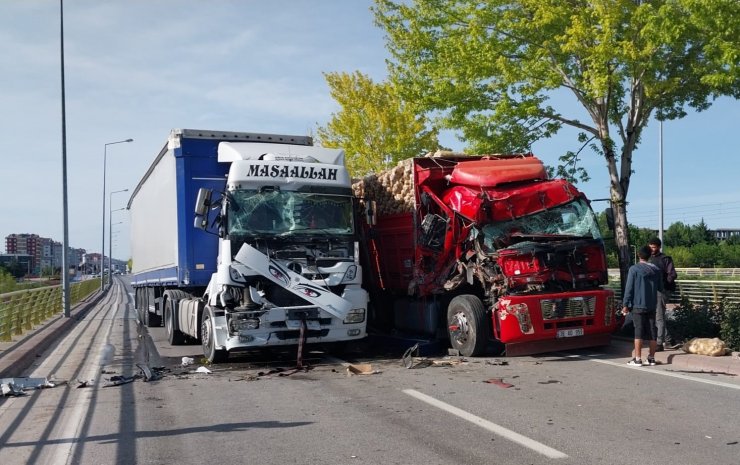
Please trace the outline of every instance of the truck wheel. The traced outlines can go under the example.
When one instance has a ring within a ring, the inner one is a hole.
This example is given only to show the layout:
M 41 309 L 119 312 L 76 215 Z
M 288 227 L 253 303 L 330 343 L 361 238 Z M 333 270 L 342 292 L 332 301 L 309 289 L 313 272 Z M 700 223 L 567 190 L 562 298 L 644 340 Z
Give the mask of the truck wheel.
M 184 344 L 184 334 L 179 330 L 179 326 L 171 299 L 167 299 L 165 305 L 165 325 L 170 345 L 180 345 Z
M 201 324 L 201 339 L 204 356 L 213 364 L 224 362 L 228 356 L 228 352 L 224 350 L 217 350 L 215 346 L 215 331 L 212 312 L 210 309 L 206 308 L 203 312 L 203 316 Z
M 478 297 L 471 295 L 461 295 L 452 299 L 447 310 L 447 323 L 449 336 L 452 347 L 460 352 L 464 356 L 476 356 L 484 352 L 488 338 L 488 327 L 485 321 L 485 314 L 482 302 Z

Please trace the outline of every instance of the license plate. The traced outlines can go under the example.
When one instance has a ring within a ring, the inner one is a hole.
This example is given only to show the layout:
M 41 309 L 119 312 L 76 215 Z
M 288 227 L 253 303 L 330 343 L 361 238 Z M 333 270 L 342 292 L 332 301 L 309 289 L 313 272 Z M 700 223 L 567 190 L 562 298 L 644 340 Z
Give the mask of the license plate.
M 583 328 L 572 328 L 570 329 L 562 329 L 557 331 L 557 338 L 563 338 L 580 336 L 584 335 Z

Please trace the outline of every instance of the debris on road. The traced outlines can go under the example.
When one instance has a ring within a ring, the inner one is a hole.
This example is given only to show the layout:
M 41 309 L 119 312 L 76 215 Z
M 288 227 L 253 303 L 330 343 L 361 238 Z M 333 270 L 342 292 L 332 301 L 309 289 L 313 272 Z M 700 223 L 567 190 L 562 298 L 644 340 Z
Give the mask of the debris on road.
M 213 372 L 204 366 L 200 366 L 196 371 L 196 373 L 200 373 L 209 374 Z
M 133 376 L 113 376 L 105 381 L 102 387 L 110 387 L 119 386 L 130 383 L 142 377 L 141 375 L 135 375 Z
M 550 379 L 551 380 L 543 381 L 539 381 L 538 384 L 562 384 L 562 382 L 558 380 Z
M 484 382 L 489 384 L 493 384 L 503 388 L 509 388 L 514 387 L 514 385 L 509 383 L 504 382 L 502 378 L 493 378 L 489 379 L 484 381 Z
M 706 370 L 667 370 L 665 371 L 676 372 L 694 374 L 707 374 L 717 376 L 715 375 L 733 376 L 731 377 L 738 376 L 734 373 L 726 372 L 722 371 Z
M 486 360 L 485 364 L 488 365 L 500 366 L 504 366 L 509 365 L 508 361 L 497 359 L 493 359 L 495 360 Z
M 20 377 L 18 378 L 4 378 L 0 380 L 0 391 L 2 395 L 8 397 L 25 395 L 24 391 L 55 387 L 61 383 L 50 382 L 47 378 L 36 378 Z
M 382 371 L 373 370 L 372 365 L 368 363 L 362 364 L 349 364 L 347 367 L 347 372 L 348 376 L 357 375 L 367 375 L 378 374 Z
M 194 364 L 194 358 L 188 357 L 182 357 L 182 360 L 181 365 L 184 366 L 188 366 Z
M 420 344 L 416 343 L 405 351 L 402 357 L 402 362 L 405 367 L 409 369 L 414 365 L 413 361 L 413 357 L 418 356 L 419 354 L 419 345 Z

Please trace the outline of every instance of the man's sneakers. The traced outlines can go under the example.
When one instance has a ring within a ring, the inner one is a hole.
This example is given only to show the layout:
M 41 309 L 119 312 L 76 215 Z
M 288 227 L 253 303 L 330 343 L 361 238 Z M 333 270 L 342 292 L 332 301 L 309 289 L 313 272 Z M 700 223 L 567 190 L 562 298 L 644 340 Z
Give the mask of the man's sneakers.
M 630 366 L 654 366 L 658 364 L 658 362 L 652 357 L 647 357 L 647 362 L 643 364 L 643 363 L 641 359 L 634 358 L 626 363 Z

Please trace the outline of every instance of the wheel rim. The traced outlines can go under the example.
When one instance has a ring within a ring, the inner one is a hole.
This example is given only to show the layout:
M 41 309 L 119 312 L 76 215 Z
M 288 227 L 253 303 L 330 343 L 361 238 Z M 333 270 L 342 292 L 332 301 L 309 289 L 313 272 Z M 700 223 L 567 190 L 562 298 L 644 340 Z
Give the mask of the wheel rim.
M 453 314 L 449 324 L 449 332 L 451 340 L 462 346 L 468 341 L 470 329 L 468 320 L 465 314 L 461 312 Z
M 168 335 L 171 335 L 173 331 L 172 317 L 172 313 L 169 307 L 170 306 L 167 306 L 165 312 L 165 322 L 167 330 Z
M 209 317 L 206 317 L 202 324 L 202 331 L 201 335 L 203 347 L 209 351 L 211 347 L 211 321 Z

